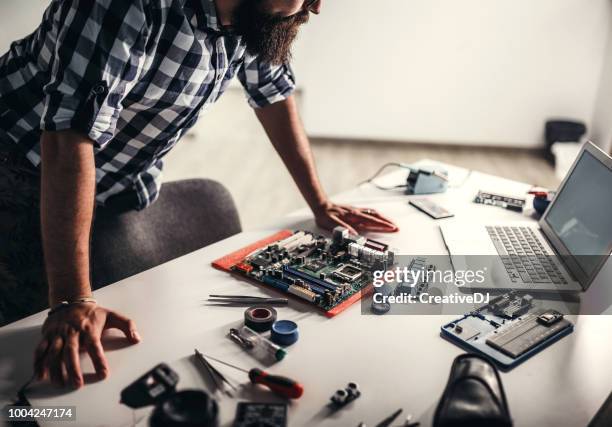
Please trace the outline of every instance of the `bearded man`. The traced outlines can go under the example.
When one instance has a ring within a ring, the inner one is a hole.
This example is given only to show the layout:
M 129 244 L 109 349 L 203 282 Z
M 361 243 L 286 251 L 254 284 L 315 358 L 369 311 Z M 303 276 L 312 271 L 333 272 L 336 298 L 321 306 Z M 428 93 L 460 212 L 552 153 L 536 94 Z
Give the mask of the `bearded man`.
M 98 231 L 91 225 L 95 210 L 119 214 L 148 207 L 159 197 L 162 159 L 196 121 L 199 113 L 218 100 L 234 76 L 242 82 L 249 102 L 322 228 L 330 229 L 341 224 L 354 232 L 363 229 L 394 231 L 396 226 L 373 211 L 335 205 L 327 197 L 318 180 L 307 137 L 303 129 L 292 93 L 296 84 L 289 64 L 291 47 L 300 26 L 321 10 L 321 0 L 53 0 L 44 14 L 43 21 L 33 34 L 12 44 L 10 50 L 0 60 L 0 188 L 0 217 L 4 218 L 1 228 L 0 273 L 4 280 L 0 290 L 0 325 L 25 315 L 15 307 L 43 308 L 48 303 L 51 309 L 35 357 L 35 370 L 39 378 L 49 377 L 56 384 L 77 387 L 84 385 L 78 354 L 81 349 L 88 351 L 100 379 L 110 373 L 100 340 L 104 328 L 120 328 L 134 344 L 140 340 L 133 321 L 95 303 L 90 282 L 90 236 Z M 33 260 L 28 268 L 6 260 L 20 251 Z M 36 299 L 42 295 L 49 298 L 44 303 Z M 44 266 L 40 259 L 40 247 L 44 253 Z

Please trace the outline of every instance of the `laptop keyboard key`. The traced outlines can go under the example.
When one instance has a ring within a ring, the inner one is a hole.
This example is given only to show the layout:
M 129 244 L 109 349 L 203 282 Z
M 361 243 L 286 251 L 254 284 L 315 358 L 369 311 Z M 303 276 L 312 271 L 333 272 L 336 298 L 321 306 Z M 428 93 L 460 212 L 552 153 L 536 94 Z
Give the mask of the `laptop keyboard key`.
M 512 281 L 516 281 L 519 277 L 524 283 L 566 283 L 555 264 L 550 259 L 536 235 L 534 230 L 529 227 L 516 227 L 490 226 L 486 228 L 498 253 L 502 257 L 502 261 Z

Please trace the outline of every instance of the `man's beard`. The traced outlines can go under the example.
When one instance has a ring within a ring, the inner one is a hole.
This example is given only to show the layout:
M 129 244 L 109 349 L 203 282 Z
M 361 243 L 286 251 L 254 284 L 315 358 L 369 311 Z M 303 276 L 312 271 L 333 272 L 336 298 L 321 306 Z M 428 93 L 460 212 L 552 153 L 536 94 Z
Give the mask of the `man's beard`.
M 289 62 L 291 58 L 291 47 L 299 31 L 300 26 L 308 21 L 309 17 L 308 11 L 302 11 L 288 17 L 280 17 L 271 15 L 261 10 L 261 0 L 243 0 L 234 13 L 233 26 L 237 34 L 242 36 L 249 54 L 255 55 L 263 61 L 275 65 L 279 65 Z

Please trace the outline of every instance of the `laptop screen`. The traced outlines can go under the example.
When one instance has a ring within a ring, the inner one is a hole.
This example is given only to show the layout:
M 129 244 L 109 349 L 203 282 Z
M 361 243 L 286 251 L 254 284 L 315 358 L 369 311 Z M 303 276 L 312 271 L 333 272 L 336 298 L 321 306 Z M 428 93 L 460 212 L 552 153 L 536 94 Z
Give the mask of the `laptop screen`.
M 591 279 L 603 262 L 602 258 L 608 256 L 612 242 L 612 169 L 588 151 L 584 150 L 575 164 L 563 187 L 548 211 L 544 219 L 551 230 L 566 248 L 566 251 L 584 273 L 576 275 Z

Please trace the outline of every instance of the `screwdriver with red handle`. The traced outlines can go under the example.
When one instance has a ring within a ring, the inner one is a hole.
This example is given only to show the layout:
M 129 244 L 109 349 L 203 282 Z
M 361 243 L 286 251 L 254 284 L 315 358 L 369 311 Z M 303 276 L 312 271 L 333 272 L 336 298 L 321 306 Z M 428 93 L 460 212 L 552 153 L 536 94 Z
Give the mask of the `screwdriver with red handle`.
M 249 370 L 244 369 L 207 355 L 202 355 L 205 357 L 248 374 L 251 383 L 261 385 L 282 396 L 289 399 L 297 399 L 301 397 L 304 390 L 302 385 L 296 381 L 287 377 L 275 375 L 272 375 L 260 369 L 256 368 Z

